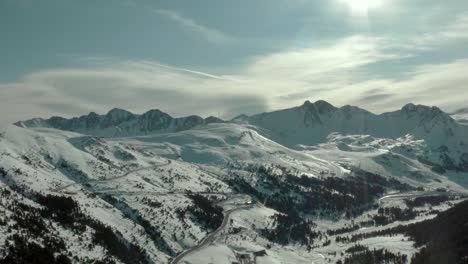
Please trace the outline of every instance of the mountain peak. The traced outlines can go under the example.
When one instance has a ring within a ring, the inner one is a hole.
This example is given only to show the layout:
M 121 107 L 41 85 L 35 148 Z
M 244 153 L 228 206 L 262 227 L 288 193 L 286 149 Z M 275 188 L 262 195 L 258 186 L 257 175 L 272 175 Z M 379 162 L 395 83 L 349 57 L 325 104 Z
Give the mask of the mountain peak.
M 427 111 L 432 111 L 443 112 L 438 107 L 434 106 L 430 107 L 432 106 L 420 105 L 421 104 L 416 105 L 412 103 L 409 103 L 404 106 L 403 106 L 401 110 L 405 112 L 412 112 L 416 111 L 420 112 Z
M 414 114 L 435 116 L 441 115 L 448 116 L 448 115 L 439 108 L 435 106 L 416 105 L 412 103 L 410 103 L 403 106 L 402 110 L 400 111 L 409 115 L 413 115 Z
M 319 100 L 314 103 L 314 104 L 320 112 L 323 111 L 329 112 L 337 109 L 331 104 L 326 101 L 322 100 Z
M 217 117 L 211 116 L 210 116 L 206 118 L 205 117 L 204 122 L 208 124 L 211 123 L 221 123 L 225 121 Z
M 333 111 L 337 109 L 332 105 L 326 101 L 322 100 L 319 100 L 313 103 L 312 103 L 308 100 L 306 100 L 301 107 L 307 109 L 312 109 L 316 110 L 320 113 L 328 113 Z
M 410 104 L 406 104 L 400 111 L 396 111 L 397 115 L 402 115 L 405 119 L 414 121 L 419 125 L 424 127 L 426 132 L 430 131 L 436 127 L 449 129 L 448 126 L 449 124 L 453 124 L 454 120 L 450 115 L 444 112 L 440 108 L 433 106 L 418 105 Z M 447 134 L 451 134 L 451 132 L 447 132 Z
M 119 108 L 114 108 L 112 109 L 105 115 L 110 116 L 125 116 L 132 115 L 134 114 L 126 110 Z
M 241 114 L 231 119 L 232 122 L 245 121 L 249 118 L 249 116 L 245 114 Z
M 91 117 L 96 118 L 100 116 L 98 114 L 94 112 L 90 112 L 87 116 L 87 117 Z
M 415 104 L 410 102 L 410 103 L 405 104 L 402 108 L 404 109 L 405 108 L 414 108 L 416 105 Z
M 314 104 L 318 106 L 322 105 L 323 107 L 323 105 L 330 106 L 334 106 L 332 105 L 328 102 L 324 100 L 317 100 Z
M 419 110 L 426 109 L 430 108 L 428 106 L 418 105 L 416 105 L 412 103 L 407 103 L 409 104 L 404 105 L 401 109 L 402 112 L 409 113 L 418 111 Z
M 151 118 L 159 116 L 169 116 L 168 114 L 158 109 L 152 109 L 148 111 L 141 115 L 144 118 L 148 117 Z
M 105 116 L 101 124 L 101 128 L 105 128 L 118 125 L 123 122 L 126 121 L 130 120 L 136 116 L 132 113 L 122 109 L 116 108 L 114 108 L 108 112 Z

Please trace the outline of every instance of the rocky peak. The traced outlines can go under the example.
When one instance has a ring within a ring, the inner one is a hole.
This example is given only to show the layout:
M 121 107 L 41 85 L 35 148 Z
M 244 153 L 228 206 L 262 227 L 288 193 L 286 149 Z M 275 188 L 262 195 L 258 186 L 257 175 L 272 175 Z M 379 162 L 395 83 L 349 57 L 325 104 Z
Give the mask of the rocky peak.
M 118 108 L 114 108 L 112 109 L 105 115 L 114 118 L 118 118 L 132 116 L 134 114 L 126 110 Z
M 432 107 L 423 105 L 416 105 L 412 103 L 409 103 L 402 107 L 401 111 L 405 113 L 415 113 L 413 112 L 421 113 L 425 113 L 430 112 L 438 114 L 443 113 L 444 113 L 442 110 L 437 107 L 433 106 Z
M 158 109 L 154 109 L 150 110 L 141 115 L 140 119 L 151 119 L 165 117 L 172 118 L 167 113 L 163 112 Z
M 99 118 L 99 115 L 98 114 L 94 112 L 90 112 L 87 116 L 89 118 L 94 118 L 92 119 L 96 118 Z
M 250 117 L 245 114 L 241 114 L 231 119 L 231 122 L 242 123 L 242 122 L 246 122 L 249 118 Z
M 325 114 L 330 113 L 336 111 L 337 108 L 336 108 L 332 105 L 329 103 L 323 100 L 319 100 L 314 103 L 312 103 L 308 100 L 306 100 L 302 106 L 300 108 L 310 112 L 311 111 L 317 112 L 320 114 Z
M 353 117 L 360 116 L 365 116 L 369 117 L 373 115 L 372 113 L 368 112 L 368 111 L 358 107 L 349 105 L 346 105 L 342 107 L 341 106 L 340 110 L 346 118 L 347 120 L 351 120 Z
M 153 109 L 148 111 L 142 115 L 138 118 L 140 129 L 144 131 L 153 131 L 168 128 L 173 120 L 173 118 L 168 114 L 159 110 L 160 109 Z
M 332 112 L 336 110 L 336 107 L 335 107 L 331 104 L 323 100 L 319 100 L 314 103 L 315 106 L 319 112 Z
M 189 129 L 194 127 L 198 125 L 200 125 L 204 123 L 204 119 L 199 116 L 193 115 L 191 116 L 184 117 L 182 118 L 176 118 L 175 121 L 176 131 L 180 131 Z
M 101 125 L 102 128 L 107 128 L 107 127 L 119 125 L 120 123 L 131 120 L 131 119 L 136 118 L 134 114 L 125 110 L 117 108 L 115 108 L 111 110 L 105 115 Z
M 399 111 L 409 119 L 416 119 L 422 121 L 426 121 L 439 120 L 446 121 L 451 120 L 450 116 L 444 112 L 439 108 L 434 106 L 415 105 L 411 103 L 410 103 L 406 105 Z
M 221 123 L 225 121 L 217 117 L 212 116 L 208 116 L 210 117 L 205 118 L 204 121 L 206 124 L 213 123 Z
M 84 121 L 87 130 L 88 129 L 93 129 L 97 127 L 100 121 L 101 117 L 101 116 L 94 112 L 90 112 L 88 115 L 80 117 L 80 119 Z

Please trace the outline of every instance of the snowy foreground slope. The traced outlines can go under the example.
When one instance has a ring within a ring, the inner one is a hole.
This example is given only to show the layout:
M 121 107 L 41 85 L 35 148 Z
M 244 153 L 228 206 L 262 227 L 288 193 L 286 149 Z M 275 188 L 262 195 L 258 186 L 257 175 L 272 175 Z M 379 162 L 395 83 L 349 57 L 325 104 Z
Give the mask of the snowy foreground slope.
M 426 225 L 437 223 L 445 216 L 439 214 L 464 202 L 468 188 L 467 131 L 464 126 L 436 108 L 408 105 L 398 112 L 378 115 L 353 107 L 335 108 L 322 100 L 295 108 L 224 122 L 220 120 L 191 118 L 197 122 L 182 121 L 159 112 L 153 112 L 153 118 L 116 109 L 104 116 L 92 114 L 70 121 L 58 118 L 61 127 L 50 121 L 38 119 L 12 124 L 0 132 L 0 263 L 359 263 L 365 259 L 384 259 L 391 263 L 438 263 L 428 261 L 421 246 L 431 247 L 429 243 L 418 236 L 419 223 Z

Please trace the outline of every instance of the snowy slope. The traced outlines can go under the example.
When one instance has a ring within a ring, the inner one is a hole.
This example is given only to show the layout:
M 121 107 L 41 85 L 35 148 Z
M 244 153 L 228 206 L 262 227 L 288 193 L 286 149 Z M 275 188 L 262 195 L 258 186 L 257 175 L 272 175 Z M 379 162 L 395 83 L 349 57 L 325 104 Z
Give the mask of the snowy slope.
M 352 106 L 337 108 L 324 101 L 318 101 L 314 103 L 307 101 L 302 106 L 256 115 L 249 117 L 249 123 L 273 132 L 278 141 L 290 146 L 301 144 L 311 145 L 325 142 L 328 135 L 334 132 L 343 134 L 368 135 L 384 138 L 396 138 L 411 134 L 418 138 L 427 140 L 429 144 L 439 145 L 454 138 L 461 140 L 467 133 L 466 127 L 461 127 L 448 115 L 436 107 L 431 107 L 409 104 L 397 111 L 376 115 L 360 108 Z
M 303 106 L 249 117 L 241 116 L 228 123 L 213 117 L 205 119 L 194 117 L 176 119 L 155 109 L 139 116 L 117 108 L 102 116 L 94 114 L 69 120 L 59 118 L 30 120 L 3 128 L 0 133 L 0 213 L 0 249 L 13 242 L 14 233 L 26 234 L 15 214 L 27 204 L 38 210 L 48 206 L 40 202 L 40 197 L 50 195 L 69 198 L 76 201 L 82 214 L 79 218 L 94 219 L 98 224 L 86 223 L 82 233 L 50 216 L 43 217 L 48 234 L 65 242 L 65 248 L 55 252 L 69 255 L 74 263 L 111 259 L 116 263 L 168 263 L 181 253 L 196 248 L 177 263 L 230 263 L 250 260 L 259 263 L 334 263 L 352 255 L 345 251 L 355 244 L 336 240 L 341 236 L 349 236 L 381 230 L 434 217 L 437 210 L 446 210 L 461 200 L 467 192 L 468 172 L 461 170 L 463 155 L 467 152 L 465 128 L 437 108 L 409 105 L 398 111 L 377 115 L 355 107 L 348 106 L 337 108 L 323 101 L 314 103 L 306 102 Z M 374 236 L 359 240 L 362 245 L 403 253 L 410 257 L 418 250 L 406 236 L 401 234 L 394 236 Z M 100 225 L 108 226 L 128 248 L 135 248 L 146 259 L 133 262 L 121 257 L 104 244 L 96 243 Z M 437 196 L 445 198 L 439 204 L 418 206 L 407 218 L 397 219 L 382 215 L 377 208 L 393 208 L 408 209 L 407 199 Z M 203 210 L 192 195 L 204 196 L 211 204 L 221 207 L 226 225 L 216 232 L 205 222 L 215 216 L 196 217 Z M 31 241 L 45 246 L 44 237 L 31 235 Z M 291 233 L 284 244 L 283 224 Z M 392 220 L 382 226 L 375 223 L 381 218 Z M 304 239 L 304 225 L 310 232 Z M 197 249 L 208 237 L 210 242 Z M 286 223 L 280 216 L 288 216 Z
M 324 101 L 318 101 L 314 103 L 306 101 L 302 106 L 253 116 L 249 118 L 249 123 L 260 128 L 262 133 L 276 141 L 287 146 L 294 147 L 298 145 L 314 145 L 327 142 L 328 136 L 332 133 L 337 133 L 345 135 L 369 135 L 373 137 L 395 139 L 409 135 L 425 141 L 427 156 L 424 158 L 449 170 L 468 170 L 468 127 L 459 124 L 448 115 L 436 107 L 431 107 L 409 104 L 397 111 L 377 115 L 356 107 L 348 106 L 337 108 Z
M 47 128 L 26 129 L 15 126 L 9 126 L 1 132 L 0 141 L 1 156 L 0 167 L 7 174 L 0 178 L 4 190 L 16 190 L 69 197 L 77 201 L 85 215 L 98 220 L 123 236 L 126 241 L 130 241 L 145 250 L 148 258 L 158 263 L 165 263 L 178 252 L 193 246 L 205 236 L 208 231 L 188 215 L 181 219 L 177 212 L 186 210 L 192 203 L 185 193 L 189 192 L 226 197 L 234 192 L 224 179 L 229 176 L 228 164 L 272 164 L 293 168 L 313 176 L 319 176 L 320 172 L 329 168 L 330 164 L 285 147 L 262 136 L 247 126 L 219 123 L 196 129 L 174 133 L 118 139 L 106 139 L 86 135 Z M 61 233 L 60 237 L 70 240 L 70 254 L 80 259 L 86 256 L 95 259 L 103 259 L 108 254 L 105 248 L 93 247 L 90 251 L 74 244 L 79 237 L 70 230 L 53 222 Z M 145 220 L 160 234 L 157 240 L 147 231 Z M 87 243 L 92 243 L 95 231 L 89 226 L 89 236 L 81 238 Z M 2 235 L 12 235 L 5 230 Z M 270 209 L 262 209 L 270 212 L 276 212 Z M 32 200 L 34 206 L 41 207 Z M 335 165 L 331 169 L 340 169 Z
M 11 126 L 2 132 L 0 139 L 0 166 L 7 174 L 1 178 L 2 188 L 26 190 L 45 194 L 64 195 L 75 199 L 87 215 L 100 221 L 122 234 L 127 241 L 132 241 L 146 250 L 148 257 L 157 263 L 165 263 L 170 256 L 169 252 L 178 252 L 205 236 L 207 231 L 189 218 L 181 220 L 173 212 L 178 209 L 184 210 L 192 203 L 185 195 L 186 191 L 210 193 L 231 193 L 229 186 L 191 164 L 175 161 L 169 161 L 165 158 L 145 152 L 134 151 L 132 146 L 115 142 L 109 142 L 90 136 L 50 129 L 38 129 L 30 130 Z M 142 221 L 136 216 L 145 218 L 161 236 L 161 241 L 156 241 L 148 232 Z M 99 259 L 105 257 L 106 251 L 101 249 L 101 253 L 79 253 Z M 173 241 L 174 237 L 185 237 L 182 243 Z M 114 197 L 110 201 L 103 197 Z M 161 243 L 168 245 L 168 251 Z M 116 204 L 109 202 L 116 199 Z

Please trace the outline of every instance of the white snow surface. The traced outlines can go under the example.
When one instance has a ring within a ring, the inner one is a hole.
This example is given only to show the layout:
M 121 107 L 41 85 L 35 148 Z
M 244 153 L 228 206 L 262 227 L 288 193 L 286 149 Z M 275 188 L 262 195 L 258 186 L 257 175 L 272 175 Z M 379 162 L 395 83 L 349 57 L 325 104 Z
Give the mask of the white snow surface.
M 206 124 L 182 131 L 161 131 L 152 135 L 101 138 L 96 136 L 39 127 L 27 129 L 12 125 L 0 130 L 0 166 L 9 172 L 9 176 L 1 180 L 2 189 L 12 186 L 25 186 L 37 192 L 69 196 L 76 200 L 85 213 L 120 232 L 126 240 L 133 241 L 144 249 L 154 263 L 168 263 L 172 257 L 154 244 L 141 225 L 135 224 L 131 216 L 136 212 L 158 229 L 170 248 L 175 252 L 181 252 L 198 244 L 209 233 L 188 216 L 181 219 L 177 214 L 178 210 L 185 209 L 193 203 L 186 195 L 187 191 L 226 198 L 231 197 L 234 191 L 224 180 L 229 174 L 229 165 L 276 165 L 309 177 L 321 177 L 325 175 L 347 177 L 350 165 L 387 177 L 396 177 L 402 182 L 432 190 L 443 188 L 455 192 L 466 193 L 468 173 L 450 171 L 443 175 L 433 171 L 430 165 L 419 160 L 423 156 L 432 161 L 438 161 L 436 146 L 445 145 L 450 149 L 449 157 L 458 158 L 467 148 L 459 143 L 468 140 L 468 130 L 441 115 L 437 110 L 410 105 L 401 111 L 377 116 L 359 108 L 347 107 L 333 110 L 328 105 L 316 104 L 249 117 L 242 117 L 242 122 Z M 236 260 L 236 254 L 250 254 L 265 249 L 268 255 L 255 258 L 256 263 L 325 263 L 338 260 L 341 252 L 351 246 L 333 242 L 327 246 L 319 246 L 309 251 L 303 246 L 294 244 L 282 246 L 270 242 L 258 234 L 257 229 L 275 227 L 271 217 L 278 212 L 257 204 L 250 208 L 233 212 L 229 226 L 240 228 L 240 233 L 230 235 L 225 232 L 210 245 L 183 258 L 186 263 L 230 263 Z M 411 255 L 415 252 L 412 242 L 401 236 L 364 239 L 361 244 Z M 89 250 L 78 243 L 78 238 L 66 230 L 60 229 L 60 236 L 67 237 L 67 246 L 73 254 L 97 259 L 105 257 L 105 249 L 99 247 Z M 320 230 L 335 229 L 348 225 L 349 221 L 332 221 L 315 219 Z M 100 198 L 100 195 L 110 195 L 129 208 L 120 209 Z M 236 202 L 234 198 L 220 204 L 226 211 L 234 208 L 246 198 Z M 5 229 L 0 226 L 0 247 L 5 239 Z M 80 239 L 91 240 L 91 230 L 87 230 Z M 421 123 L 414 128 L 414 121 L 422 116 Z M 388 127 L 382 120 L 391 121 L 394 126 Z M 387 202 L 402 205 L 400 201 L 392 200 Z

